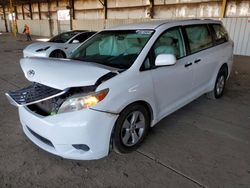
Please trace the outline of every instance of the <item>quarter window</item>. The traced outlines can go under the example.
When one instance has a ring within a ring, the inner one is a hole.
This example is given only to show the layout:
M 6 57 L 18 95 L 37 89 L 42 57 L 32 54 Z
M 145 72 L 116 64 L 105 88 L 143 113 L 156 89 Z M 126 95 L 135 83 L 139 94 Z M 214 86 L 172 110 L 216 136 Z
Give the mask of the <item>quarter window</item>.
M 192 53 L 194 53 L 212 46 L 213 44 L 212 36 L 211 35 L 208 29 L 207 25 L 197 25 L 193 26 L 188 26 L 186 27 L 186 31 L 190 47 L 191 54 Z
M 216 44 L 220 44 L 228 41 L 228 35 L 226 31 L 223 27 L 222 25 L 218 24 L 213 24 L 212 27 L 214 29 L 215 35 Z

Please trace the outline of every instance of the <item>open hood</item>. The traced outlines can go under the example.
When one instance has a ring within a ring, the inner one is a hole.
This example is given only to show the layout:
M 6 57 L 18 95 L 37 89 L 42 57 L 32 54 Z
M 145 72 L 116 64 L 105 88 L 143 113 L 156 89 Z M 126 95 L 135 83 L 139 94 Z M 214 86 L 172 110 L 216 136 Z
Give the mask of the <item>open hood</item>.
M 72 87 L 76 87 L 94 85 L 99 78 L 108 73 L 112 71 L 112 69 L 108 67 L 94 63 L 91 63 L 73 60 L 63 59 L 42 58 L 36 57 L 32 57 L 30 58 L 25 58 L 21 59 L 20 64 L 25 76 L 29 81 L 39 83 L 51 87 L 61 90 Z

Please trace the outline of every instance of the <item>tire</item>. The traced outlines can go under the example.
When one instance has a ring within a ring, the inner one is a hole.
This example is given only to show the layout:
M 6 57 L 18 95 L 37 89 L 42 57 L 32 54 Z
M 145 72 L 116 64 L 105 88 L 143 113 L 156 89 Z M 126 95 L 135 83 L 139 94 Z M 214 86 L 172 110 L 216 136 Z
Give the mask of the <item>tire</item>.
M 116 122 L 114 131 L 112 143 L 113 143 L 113 150 L 117 153 L 127 153 L 131 152 L 135 150 L 139 147 L 146 136 L 148 132 L 150 124 L 150 118 L 149 113 L 144 106 L 138 104 L 134 104 L 134 105 L 129 106 L 122 111 L 119 116 Z
M 216 82 L 215 83 L 214 88 L 211 92 L 207 93 L 207 97 L 210 99 L 217 99 L 222 97 L 224 93 L 226 83 L 227 73 L 225 69 L 226 68 L 222 69 L 221 69 L 218 74 L 216 78 Z
M 55 50 L 57 51 L 53 51 L 50 55 L 49 57 L 58 58 L 66 58 L 66 56 L 64 52 L 60 50 Z

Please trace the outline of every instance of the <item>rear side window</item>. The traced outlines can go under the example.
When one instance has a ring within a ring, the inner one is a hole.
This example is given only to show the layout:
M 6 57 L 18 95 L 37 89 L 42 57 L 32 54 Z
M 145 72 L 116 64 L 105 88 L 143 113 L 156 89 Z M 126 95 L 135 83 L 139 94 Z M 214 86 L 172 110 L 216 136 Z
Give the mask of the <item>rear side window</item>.
M 185 28 L 186 30 L 187 35 L 190 47 L 191 54 L 202 50 L 212 46 L 213 44 L 212 36 L 211 35 L 207 26 L 208 25 L 191 25 L 193 26 L 188 26 Z
M 228 35 L 226 31 L 222 25 L 218 24 L 213 24 L 212 27 L 215 33 L 215 38 L 216 44 L 220 44 L 228 41 Z

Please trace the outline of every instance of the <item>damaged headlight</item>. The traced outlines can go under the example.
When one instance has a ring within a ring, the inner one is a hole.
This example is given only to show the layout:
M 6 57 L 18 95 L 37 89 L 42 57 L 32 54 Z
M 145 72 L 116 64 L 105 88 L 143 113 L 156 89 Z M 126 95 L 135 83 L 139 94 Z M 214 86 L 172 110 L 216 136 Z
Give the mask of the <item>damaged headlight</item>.
M 63 103 L 60 107 L 57 113 L 61 113 L 77 111 L 83 109 L 89 108 L 96 105 L 98 103 L 104 99 L 107 95 L 109 91 L 109 89 L 105 89 L 98 92 L 90 93 L 86 95 L 82 96 L 75 96 L 68 99 L 64 102 Z

